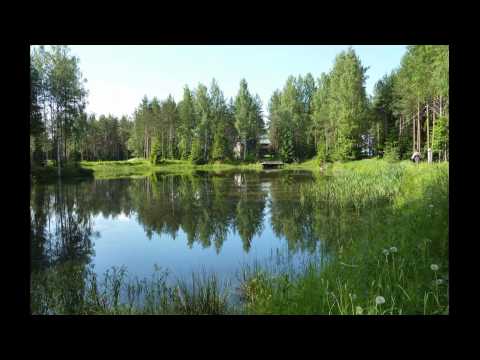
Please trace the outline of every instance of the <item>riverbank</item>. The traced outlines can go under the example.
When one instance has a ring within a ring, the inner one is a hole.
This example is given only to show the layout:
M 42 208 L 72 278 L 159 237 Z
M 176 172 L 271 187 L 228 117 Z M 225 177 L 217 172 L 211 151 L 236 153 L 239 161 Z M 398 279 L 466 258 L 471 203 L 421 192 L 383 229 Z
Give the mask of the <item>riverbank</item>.
M 79 164 L 73 163 L 65 165 L 61 169 L 61 179 L 71 179 L 90 178 L 94 178 L 94 172 L 91 168 L 84 167 Z M 34 180 L 39 181 L 52 181 L 58 179 L 58 171 L 57 167 L 53 165 L 50 161 L 46 166 L 33 166 L 31 169 L 31 175 Z
M 72 266 L 55 267 L 43 273 L 32 276 L 32 312 L 37 313 L 117 314 L 342 314 L 449 314 L 448 213 L 448 163 L 415 165 L 408 161 L 396 162 L 371 159 L 345 163 L 330 164 L 326 171 L 327 176 L 312 184 L 303 184 L 301 207 L 309 208 L 314 220 L 311 225 L 318 228 L 322 244 L 334 255 L 325 262 L 320 259 L 294 271 L 281 270 L 283 264 L 277 267 L 259 265 L 251 269 L 239 269 L 242 276 L 241 290 L 242 302 L 237 308 L 227 302 L 228 294 L 237 293 L 236 288 L 222 286 L 214 276 L 196 276 L 196 286 L 192 288 L 181 282 L 167 287 L 163 274 L 159 273 L 147 281 L 128 282 L 119 268 L 106 275 L 102 285 L 92 273 L 87 278 L 84 286 L 83 269 Z M 120 302 L 120 293 L 126 294 L 127 302 Z M 74 302 L 70 298 L 73 294 L 77 297 Z M 147 301 L 139 300 L 146 295 Z M 125 166 L 109 164 L 121 168 Z
M 145 176 L 158 172 L 187 173 L 191 173 L 197 171 L 223 171 L 235 169 L 244 170 L 261 170 L 261 163 L 220 163 L 196 165 L 189 161 L 185 160 L 166 160 L 162 163 L 157 165 L 152 165 L 149 161 L 141 159 L 132 159 L 127 161 L 81 162 L 82 168 L 92 170 L 94 174 L 95 178 L 107 179 L 112 178 L 126 177 Z
M 131 159 L 124 161 L 85 161 L 75 164 L 70 164 L 62 169 L 62 178 L 83 178 L 94 177 L 98 179 L 108 179 L 132 177 L 145 177 L 157 172 L 184 173 L 192 173 L 196 171 L 212 171 L 216 172 L 232 170 L 243 170 L 262 171 L 262 167 L 261 162 L 252 162 L 246 163 L 239 161 L 221 163 L 221 162 L 197 165 L 187 160 L 166 160 L 160 164 L 152 165 L 149 161 L 142 159 Z M 58 174 L 58 169 L 51 163 L 44 167 L 34 167 L 31 171 L 33 178 L 40 180 L 53 180 L 57 178 Z M 320 168 L 316 160 L 309 160 L 301 163 L 286 164 L 280 170 L 303 170 L 318 171 Z

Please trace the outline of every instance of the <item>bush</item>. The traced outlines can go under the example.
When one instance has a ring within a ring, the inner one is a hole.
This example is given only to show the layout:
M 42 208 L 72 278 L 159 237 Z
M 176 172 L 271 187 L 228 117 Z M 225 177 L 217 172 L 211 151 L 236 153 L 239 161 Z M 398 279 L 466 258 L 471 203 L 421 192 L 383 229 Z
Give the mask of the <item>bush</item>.
M 387 142 L 385 146 L 385 148 L 383 156 L 384 160 L 392 162 L 394 161 L 398 161 L 400 158 L 398 145 L 397 147 L 396 143 L 391 143 Z

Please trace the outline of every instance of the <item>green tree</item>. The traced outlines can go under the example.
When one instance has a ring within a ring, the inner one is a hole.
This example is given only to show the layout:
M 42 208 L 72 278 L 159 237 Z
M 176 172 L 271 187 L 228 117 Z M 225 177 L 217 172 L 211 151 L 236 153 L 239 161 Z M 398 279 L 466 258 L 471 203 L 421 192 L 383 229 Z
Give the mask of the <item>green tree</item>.
M 199 146 L 203 153 L 196 153 L 193 155 L 194 161 L 203 163 L 208 162 L 210 156 L 212 137 L 211 105 L 207 87 L 200 83 L 195 94 L 194 105 L 196 117 L 200 120 L 195 130 L 195 134 L 198 144 L 195 144 L 195 151 L 197 151 Z
M 186 159 L 190 157 L 192 149 L 192 142 L 196 125 L 196 119 L 194 106 L 192 94 L 187 85 L 185 86 L 182 101 L 178 104 L 179 118 L 179 151 L 181 159 Z
M 45 131 L 40 110 L 39 100 L 41 92 L 40 74 L 38 70 L 30 63 L 30 137 L 30 147 L 31 163 L 39 164 L 43 164 L 42 153 L 42 136 Z
M 42 110 L 38 109 L 38 113 L 42 114 L 44 118 L 45 129 L 49 128 L 50 134 L 43 137 L 43 143 L 52 139 L 56 146 L 56 157 L 57 161 L 58 175 L 61 176 L 61 168 L 62 164 L 68 157 L 68 142 L 72 133 L 73 125 L 85 108 L 85 100 L 87 93 L 84 87 L 84 80 L 79 68 L 79 59 L 70 55 L 70 49 L 66 46 L 52 46 L 47 50 L 44 46 L 37 47 L 33 47 L 31 62 L 35 70 L 34 78 L 35 77 L 38 94 L 42 101 L 37 101 L 37 105 L 41 104 Z
M 240 83 L 240 89 L 235 99 L 235 126 L 239 135 L 239 137 L 242 142 L 244 146 L 244 150 L 243 159 L 245 160 L 246 158 L 248 143 L 250 132 L 250 120 L 251 98 L 250 94 L 248 90 L 248 85 L 245 79 L 242 79 Z
M 333 68 L 329 76 L 329 85 L 328 108 L 329 116 L 333 121 L 333 150 L 331 155 L 333 160 L 341 160 L 354 159 L 360 157 L 363 149 L 358 145 L 361 143 L 361 137 L 368 125 L 368 112 L 367 99 L 365 89 L 366 72 L 367 68 L 363 67 L 358 57 L 353 49 L 349 48 L 347 51 L 343 51 L 336 57 Z
M 231 157 L 233 145 L 232 140 L 227 131 L 227 127 L 231 125 L 229 118 L 228 110 L 226 102 L 222 92 L 219 87 L 215 79 L 213 79 L 211 84 L 210 91 L 212 126 L 214 130 L 212 150 L 212 160 L 224 160 Z

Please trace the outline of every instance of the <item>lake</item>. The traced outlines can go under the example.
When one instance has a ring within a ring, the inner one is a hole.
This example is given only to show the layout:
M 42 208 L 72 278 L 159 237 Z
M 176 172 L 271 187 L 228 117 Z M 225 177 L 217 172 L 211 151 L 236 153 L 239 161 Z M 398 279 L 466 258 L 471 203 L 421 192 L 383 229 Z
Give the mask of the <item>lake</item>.
M 302 195 L 302 185 L 317 181 L 312 173 L 305 171 L 274 171 L 244 172 L 232 171 L 220 173 L 200 172 L 186 175 L 158 173 L 147 178 L 73 181 L 31 185 L 31 211 L 32 271 L 39 271 L 67 262 L 91 266 L 99 276 L 113 266 L 126 266 L 129 277 L 148 278 L 156 266 L 169 271 L 172 281 L 178 278 L 188 278 L 194 272 L 214 272 L 219 278 L 235 281 L 242 266 L 271 262 L 282 256 L 281 264 L 296 267 L 325 251 L 322 246 L 322 227 L 318 223 L 318 212 Z

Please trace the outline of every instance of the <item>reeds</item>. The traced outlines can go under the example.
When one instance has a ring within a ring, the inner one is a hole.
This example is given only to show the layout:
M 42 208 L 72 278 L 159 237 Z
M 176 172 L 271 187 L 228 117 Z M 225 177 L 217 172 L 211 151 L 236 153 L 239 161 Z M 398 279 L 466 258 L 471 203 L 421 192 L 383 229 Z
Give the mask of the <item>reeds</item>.
M 150 278 L 138 279 L 128 279 L 127 269 L 123 267 L 113 267 L 106 271 L 101 282 L 98 281 L 96 273 L 90 268 L 84 269 L 71 264 L 55 268 L 40 274 L 33 274 L 31 288 L 32 314 L 77 314 L 102 315 L 157 314 L 166 315 L 170 314 L 193 315 L 218 315 L 232 313 L 236 310 L 228 305 L 228 287 L 221 283 L 215 274 L 208 274 L 204 272 L 200 275 L 193 274 L 191 282 L 181 279 L 172 284 L 168 282 L 168 272 L 157 267 Z
M 334 166 L 329 179 L 312 186 L 307 193 L 305 201 L 312 201 L 320 207 L 343 208 L 342 216 L 348 216 L 348 208 L 358 215 L 346 224 L 354 239 L 339 239 L 342 248 L 321 268 L 314 261 L 293 278 L 286 272 L 272 272 L 261 269 L 250 273 L 244 282 L 246 309 L 248 313 L 259 314 L 334 314 L 338 315 L 429 314 L 448 314 L 449 309 L 448 254 L 448 164 L 423 165 L 419 166 L 406 163 L 392 163 L 376 160 L 368 160 Z

